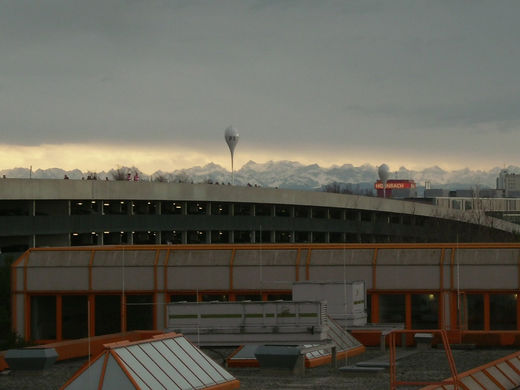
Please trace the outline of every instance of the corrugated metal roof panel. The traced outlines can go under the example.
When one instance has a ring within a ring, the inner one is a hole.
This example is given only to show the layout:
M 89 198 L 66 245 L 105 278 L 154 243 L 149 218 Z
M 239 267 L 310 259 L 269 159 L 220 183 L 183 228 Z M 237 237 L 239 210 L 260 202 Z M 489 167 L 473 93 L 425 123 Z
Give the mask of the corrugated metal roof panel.
M 139 384 L 153 389 L 187 389 L 213 386 L 236 379 L 182 336 L 177 337 L 161 339 L 145 343 L 138 343 L 114 347 L 113 352 L 117 354 L 125 365 L 128 371 Z

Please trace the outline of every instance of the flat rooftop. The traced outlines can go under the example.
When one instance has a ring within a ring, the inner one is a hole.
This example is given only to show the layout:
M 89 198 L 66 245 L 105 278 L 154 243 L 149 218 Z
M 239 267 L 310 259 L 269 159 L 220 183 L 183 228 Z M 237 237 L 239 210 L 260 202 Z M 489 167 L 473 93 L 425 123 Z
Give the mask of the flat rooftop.
M 260 368 L 227 368 L 229 372 L 239 380 L 241 389 L 256 390 L 291 389 L 314 389 L 319 388 L 323 390 L 341 389 L 360 390 L 385 390 L 389 388 L 390 378 L 388 370 L 378 373 L 363 374 L 342 372 L 338 369 L 332 370 L 330 366 L 326 365 L 315 368 L 307 369 L 304 376 L 294 376 L 291 371 L 268 370 Z M 21 390 L 31 389 L 52 390 L 59 389 L 86 361 L 85 358 L 59 362 L 47 370 L 38 372 L 22 371 L 0 372 L 0 389 Z M 397 366 L 397 380 L 426 380 L 437 381 L 445 379 L 451 376 L 444 349 L 433 348 L 428 350 L 418 352 L 412 355 L 399 360 Z M 461 373 L 511 354 L 518 349 L 502 348 L 500 349 L 484 349 L 452 350 L 458 372 Z M 234 348 L 214 348 L 202 350 L 219 364 L 223 365 L 226 357 L 233 352 Z M 365 353 L 349 359 L 345 362 L 349 365 L 374 358 L 382 355 L 381 350 L 368 348 Z M 417 389 L 417 387 L 398 387 L 402 389 Z M 339 366 L 344 365 L 345 361 L 340 361 Z

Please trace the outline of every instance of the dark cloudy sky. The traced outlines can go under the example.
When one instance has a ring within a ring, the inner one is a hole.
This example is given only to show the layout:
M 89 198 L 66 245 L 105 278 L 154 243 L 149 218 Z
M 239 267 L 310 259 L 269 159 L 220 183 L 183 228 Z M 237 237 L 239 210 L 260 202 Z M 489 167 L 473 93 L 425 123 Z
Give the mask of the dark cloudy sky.
M 237 167 L 251 159 L 258 162 L 287 159 L 327 166 L 346 163 L 416 167 L 436 165 L 446 168 L 474 167 L 485 168 L 520 163 L 520 1 L 490 0 L 382 0 L 378 1 L 254 0 L 218 1 L 176 0 L 0 0 L 0 168 L 19 166 L 76 168 L 100 170 L 122 165 L 134 165 L 149 173 L 158 169 L 171 170 L 214 161 L 228 167 L 229 157 L 223 134 L 230 123 L 241 133 L 235 156 Z

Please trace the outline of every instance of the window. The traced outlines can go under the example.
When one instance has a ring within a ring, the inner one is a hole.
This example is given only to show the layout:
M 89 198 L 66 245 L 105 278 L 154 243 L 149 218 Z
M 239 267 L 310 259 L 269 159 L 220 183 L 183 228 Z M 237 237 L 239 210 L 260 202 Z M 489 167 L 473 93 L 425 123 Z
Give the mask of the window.
M 134 330 L 149 330 L 153 329 L 153 295 L 126 295 L 126 327 L 127 331 Z
M 170 296 L 170 302 L 197 302 L 197 296 L 194 292 L 193 294 L 174 294 Z
M 382 323 L 405 323 L 405 294 L 380 294 L 379 297 L 379 321 Z
M 483 295 L 479 294 L 467 294 L 465 297 L 466 304 L 467 322 L 467 329 L 472 330 L 484 330 L 484 304 Z
M 97 295 L 95 298 L 95 336 L 121 332 L 121 297 L 118 295 Z
M 438 296 L 434 294 L 414 294 L 411 296 L 412 302 L 412 329 L 438 329 Z
M 260 294 L 238 294 L 235 296 L 235 300 L 238 301 L 262 301 L 262 295 Z
M 223 294 L 213 293 L 211 294 L 202 294 L 201 299 L 203 302 L 207 302 L 216 301 L 224 302 L 228 301 L 228 297 L 227 294 Z
M 74 339 L 83 338 L 88 336 L 88 299 L 86 295 L 67 295 L 62 297 L 62 339 Z
M 490 326 L 491 330 L 517 330 L 517 315 L 516 311 L 517 305 L 517 294 L 490 294 L 489 298 L 490 308 Z
M 292 294 L 268 294 L 267 299 L 269 301 L 275 301 L 279 300 L 290 301 L 292 300 Z
M 52 340 L 56 339 L 56 296 L 52 295 L 53 296 L 31 296 L 31 338 L 34 340 Z

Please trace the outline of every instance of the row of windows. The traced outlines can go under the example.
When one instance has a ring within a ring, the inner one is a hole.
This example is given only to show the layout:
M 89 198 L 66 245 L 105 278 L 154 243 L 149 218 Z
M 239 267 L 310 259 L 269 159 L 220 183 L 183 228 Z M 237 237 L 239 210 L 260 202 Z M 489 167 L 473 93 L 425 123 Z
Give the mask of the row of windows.
M 57 295 L 33 295 L 30 300 L 30 308 L 31 340 L 74 339 L 88 336 L 88 315 L 89 305 L 87 295 L 61 295 L 61 305 L 57 305 Z M 472 294 L 460 294 L 458 303 L 460 322 L 457 326 L 464 330 L 516 330 L 520 327 L 517 321 L 517 294 Z M 377 294 L 378 306 L 376 310 L 380 323 L 402 323 L 413 329 L 439 329 L 439 297 L 437 293 L 409 294 Z M 121 294 L 94 295 L 94 309 L 91 313 L 94 317 L 94 330 L 90 333 L 97 336 L 122 331 Z M 169 302 L 258 301 L 292 300 L 292 295 L 288 292 L 270 293 L 182 292 L 169 295 Z M 154 329 L 153 298 L 152 294 L 126 295 L 126 330 Z M 372 323 L 372 298 L 373 294 L 369 294 L 367 307 L 368 321 Z M 57 318 L 61 318 L 61 335 L 58 334 Z M 411 323 L 407 324 L 406 311 L 410 313 Z M 61 312 L 56 316 L 60 307 Z M 486 312 L 488 318 L 486 323 Z
M 104 214 L 105 215 L 126 215 L 130 214 L 141 215 L 206 215 L 267 216 L 328 219 L 372 221 L 374 212 L 351 209 L 287 205 L 217 202 L 189 201 L 151 201 L 113 200 L 109 201 L 95 200 L 55 201 L 50 200 L 34 201 L 15 201 L 0 201 L 0 216 L 29 216 L 33 215 L 42 216 L 48 215 L 55 216 Z M 377 213 L 377 222 L 394 223 L 408 223 L 402 220 L 398 213 Z
M 330 232 L 282 231 L 237 231 L 215 230 L 210 231 L 200 230 L 192 230 L 184 231 L 177 230 L 157 232 L 153 231 L 139 232 L 134 232 L 72 233 L 70 239 L 71 246 L 97 245 L 142 244 L 188 244 L 211 243 L 215 244 L 222 243 L 362 243 L 385 242 L 405 242 L 408 238 L 400 236 Z M 416 242 L 416 238 L 410 237 L 410 241 Z
M 60 306 L 56 295 L 33 295 L 30 299 L 30 339 L 37 340 L 74 339 L 87 337 L 89 333 L 88 325 L 89 311 L 88 295 L 60 295 Z M 94 309 L 92 313 L 94 320 L 94 328 L 90 335 L 98 336 L 122 331 L 121 294 L 94 295 Z M 125 296 L 126 303 L 125 310 L 126 321 L 125 326 L 127 331 L 136 330 L 153 330 L 153 309 L 154 303 L 152 294 L 132 294 Z M 189 293 L 173 294 L 169 297 L 171 302 L 224 301 L 291 300 L 292 296 L 286 293 L 262 294 L 243 294 L 205 293 Z M 58 328 L 57 318 L 62 318 Z M 60 328 L 61 335 L 57 334 Z
M 505 294 L 486 294 L 468 293 L 459 295 L 457 304 L 460 320 L 457 326 L 463 330 L 519 330 L 517 306 L 517 294 L 513 293 Z M 438 294 L 411 294 L 409 306 L 407 307 L 406 294 L 377 294 L 379 304 L 378 309 L 379 323 L 406 323 L 406 313 L 407 309 L 411 312 L 411 329 L 439 329 L 439 311 Z M 371 305 L 372 301 L 369 296 L 367 313 L 371 322 Z M 488 312 L 489 324 L 484 323 Z

